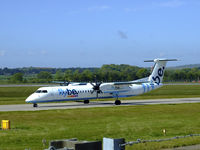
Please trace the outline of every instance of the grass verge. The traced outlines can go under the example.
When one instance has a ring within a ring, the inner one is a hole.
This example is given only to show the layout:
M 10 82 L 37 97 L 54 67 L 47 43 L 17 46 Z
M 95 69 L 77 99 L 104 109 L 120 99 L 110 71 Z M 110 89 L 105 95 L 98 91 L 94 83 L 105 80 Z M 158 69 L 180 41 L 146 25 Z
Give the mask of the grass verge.
M 30 87 L 31 86 L 27 87 L 0 87 L 0 105 L 15 104 L 25 104 L 25 99 L 31 94 L 36 91 L 39 87 L 34 87 L 36 86 Z
M 140 139 L 158 139 L 191 134 L 200 133 L 200 104 L 175 104 L 171 105 L 157 105 L 135 106 L 119 106 L 104 108 L 75 109 L 63 110 L 36 111 L 34 112 L 0 112 L 0 120 L 5 119 L 10 119 L 12 130 L 6 131 L 0 130 L 0 149 L 9 150 L 18 150 L 31 148 L 31 150 L 37 150 L 44 149 L 42 142 L 43 139 L 49 140 L 58 139 L 77 138 L 81 140 L 100 140 L 104 137 L 118 138 L 123 137 L 128 141 Z M 195 137 L 193 138 L 181 139 L 172 141 L 156 143 L 139 144 L 127 147 L 127 150 L 136 149 L 153 149 L 151 150 L 194 144 L 200 143 L 200 137 Z M 163 135 L 162 130 L 164 129 L 168 130 L 166 136 Z

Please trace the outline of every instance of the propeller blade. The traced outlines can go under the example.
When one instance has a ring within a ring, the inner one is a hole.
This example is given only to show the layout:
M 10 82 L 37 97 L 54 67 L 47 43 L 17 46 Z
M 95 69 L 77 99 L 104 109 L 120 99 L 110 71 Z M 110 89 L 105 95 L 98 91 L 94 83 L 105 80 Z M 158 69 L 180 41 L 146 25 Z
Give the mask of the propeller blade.
M 96 100 L 98 98 L 98 94 L 103 93 L 100 89 L 100 84 L 101 86 L 102 82 L 98 82 L 96 81 L 94 85 L 91 81 L 90 83 L 93 87 L 93 91 L 91 93 L 92 95 L 95 91 L 96 93 Z
M 90 84 L 94 87 L 95 86 L 91 81 Z
M 94 91 L 95 90 L 91 91 L 91 94 L 95 93 L 94 92 Z

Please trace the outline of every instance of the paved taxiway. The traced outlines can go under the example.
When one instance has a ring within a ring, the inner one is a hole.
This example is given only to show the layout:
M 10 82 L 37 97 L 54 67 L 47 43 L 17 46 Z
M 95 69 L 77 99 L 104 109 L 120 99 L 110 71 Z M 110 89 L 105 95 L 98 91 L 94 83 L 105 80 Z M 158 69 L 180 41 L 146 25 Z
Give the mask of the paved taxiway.
M 68 109 L 83 108 L 102 107 L 108 107 L 112 106 L 116 107 L 116 105 L 114 105 L 114 101 L 93 101 L 88 104 L 83 104 L 83 102 L 76 102 L 58 103 L 39 103 L 37 108 L 33 108 L 32 104 L 25 104 L 7 105 L 0 105 L 0 111 L 37 111 L 42 110 L 61 109 Z M 140 100 L 124 100 L 120 101 L 123 103 L 120 106 L 142 105 L 164 104 L 170 104 L 189 103 L 200 103 L 200 98 L 177 98 L 175 99 L 158 99 Z

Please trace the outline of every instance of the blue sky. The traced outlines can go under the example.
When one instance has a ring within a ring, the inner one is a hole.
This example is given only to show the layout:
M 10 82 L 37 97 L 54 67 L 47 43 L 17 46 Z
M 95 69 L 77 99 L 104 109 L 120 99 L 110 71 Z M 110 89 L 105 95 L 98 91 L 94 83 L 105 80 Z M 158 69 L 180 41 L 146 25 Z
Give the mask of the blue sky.
M 170 66 L 200 63 L 200 0 L 142 0 L 138 1 L 134 0 L 41 0 L 0 0 L 0 67 L 27 67 L 31 66 L 36 67 L 99 67 L 105 64 L 127 64 L 141 66 L 150 66 L 150 64 L 144 63 L 143 60 L 157 58 L 177 58 L 182 61 L 174 62 L 170 62 Z

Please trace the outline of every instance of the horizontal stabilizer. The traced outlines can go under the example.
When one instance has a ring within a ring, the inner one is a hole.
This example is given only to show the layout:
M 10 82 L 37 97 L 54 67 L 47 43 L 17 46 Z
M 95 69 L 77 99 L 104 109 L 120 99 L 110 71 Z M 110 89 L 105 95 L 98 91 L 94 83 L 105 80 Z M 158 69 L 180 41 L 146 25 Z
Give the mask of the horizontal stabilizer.
M 153 60 L 146 60 L 143 62 L 151 62 L 164 61 L 177 61 L 177 59 L 155 59 Z

